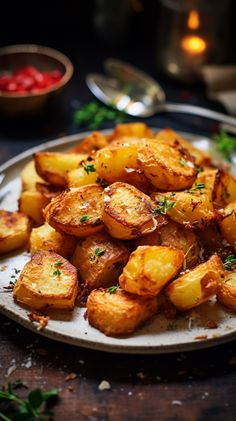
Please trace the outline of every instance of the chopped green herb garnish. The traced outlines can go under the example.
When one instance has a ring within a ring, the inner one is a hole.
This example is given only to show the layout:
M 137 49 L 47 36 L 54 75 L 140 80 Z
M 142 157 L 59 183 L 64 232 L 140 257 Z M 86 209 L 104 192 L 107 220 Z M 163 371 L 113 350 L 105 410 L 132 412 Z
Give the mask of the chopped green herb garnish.
M 202 172 L 203 172 L 203 168 L 200 166 L 195 166 L 197 173 L 198 174 Z
M 169 204 L 165 195 L 163 201 L 164 202 L 159 202 L 159 206 L 156 208 L 155 213 L 162 214 L 166 214 L 168 210 L 174 207 L 176 203 L 177 202 L 169 202 Z
M 56 269 L 53 273 L 53 275 L 58 276 L 60 276 L 61 275 L 61 271 L 58 269 Z
M 227 270 L 231 270 L 232 268 L 232 264 L 233 266 L 236 262 L 236 255 L 232 254 L 228 256 L 227 255 L 227 259 L 226 257 L 224 264 L 224 268 Z
M 105 251 L 105 249 L 100 248 L 96 248 L 95 250 L 95 254 L 98 258 L 99 257 L 103 255 L 104 255 Z
M 115 110 L 106 106 L 102 106 L 96 102 L 90 102 L 74 113 L 74 122 L 79 126 L 87 126 L 90 130 L 95 130 L 103 126 L 106 121 L 111 121 L 116 124 L 124 122 L 128 120 L 127 116 L 124 112 Z
M 190 192 L 200 190 L 204 188 L 205 188 L 205 184 L 203 183 L 196 183 L 192 188 L 187 191 Z
M 82 222 L 86 221 L 89 217 L 89 215 L 83 215 L 80 219 L 79 221 Z
M 54 266 L 59 267 L 57 266 L 62 266 L 63 264 L 63 262 L 57 261 L 59 262 L 55 262 Z
M 83 167 L 86 173 L 89 174 L 91 172 L 96 172 L 96 170 L 93 164 L 84 164 Z
M 234 149 L 235 151 L 236 147 L 236 137 L 231 136 L 228 134 L 223 130 L 221 130 L 220 133 L 213 136 L 213 139 L 216 145 L 216 150 L 223 155 L 224 158 L 229 161 L 231 160 L 231 155 Z
M 106 289 L 106 293 L 107 292 L 111 294 L 115 293 L 119 287 L 118 285 L 116 286 L 112 286 Z
M 186 166 L 187 162 L 182 156 L 179 160 L 180 165 L 182 166 Z
M 97 181 L 101 186 L 105 188 L 106 187 L 110 184 L 104 179 L 100 178 L 98 178 Z
M 25 400 L 17 396 L 14 389 L 25 386 L 21 380 L 18 380 L 12 383 L 8 383 L 8 386 L 4 387 L 0 391 L 0 419 L 7 421 L 32 421 L 43 420 L 48 421 L 52 419 L 53 413 L 46 406 L 51 398 L 58 396 L 58 389 L 52 389 L 47 392 L 44 392 L 39 389 L 32 389 Z

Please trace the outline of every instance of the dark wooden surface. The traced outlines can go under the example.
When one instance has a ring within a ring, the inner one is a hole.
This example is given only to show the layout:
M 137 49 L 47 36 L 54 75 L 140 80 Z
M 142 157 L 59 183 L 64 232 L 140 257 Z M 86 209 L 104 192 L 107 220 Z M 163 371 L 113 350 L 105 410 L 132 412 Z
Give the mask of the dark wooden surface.
M 74 347 L 49 340 L 30 332 L 0 315 L 0 384 L 20 378 L 31 388 L 40 387 L 46 389 L 57 386 L 60 390 L 60 397 L 54 409 L 56 421 L 88 420 L 92 421 L 103 420 L 179 420 L 184 421 L 235 420 L 236 404 L 235 392 L 236 382 L 236 358 L 232 359 L 236 354 L 236 342 L 231 343 L 206 350 L 179 354 L 147 356 L 108 354 Z M 80 55 L 71 56 L 77 70 L 61 111 L 27 122 L 10 122 L 0 118 L 0 163 L 4 162 L 12 156 L 43 141 L 65 134 L 73 133 L 77 131 L 72 118 L 74 108 L 92 99 L 84 84 L 84 76 L 87 71 L 101 71 L 103 57 L 112 55 L 111 51 L 101 51 L 97 48 L 96 52 L 99 59 L 91 60 L 92 54 L 90 50 L 83 51 Z M 147 120 L 149 124 L 198 133 L 209 133 L 216 126 L 201 119 L 174 115 L 164 115 Z M 194 104 L 213 106 L 204 96 L 203 90 L 182 88 L 164 82 L 169 100 L 187 101 Z M 150 53 L 146 48 L 139 57 L 139 51 L 126 52 L 120 57 L 131 61 L 156 76 Z M 101 391 L 97 388 L 102 380 L 109 381 L 111 390 Z M 71 373 L 76 373 L 76 379 L 66 382 L 65 377 Z M 214 108 L 221 108 L 214 103 Z M 21 390 L 22 395 L 28 391 Z M 9 370 L 13 372 L 8 377 Z

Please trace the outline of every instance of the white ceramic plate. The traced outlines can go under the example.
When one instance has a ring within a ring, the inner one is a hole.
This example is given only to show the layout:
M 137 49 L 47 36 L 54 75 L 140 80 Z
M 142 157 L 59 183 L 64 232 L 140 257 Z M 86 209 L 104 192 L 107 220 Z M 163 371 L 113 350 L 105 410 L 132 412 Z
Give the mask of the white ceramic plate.
M 63 312 L 55 312 L 50 314 L 50 320 L 46 328 L 40 334 L 59 341 L 94 349 L 113 352 L 149 354 L 191 350 L 203 348 L 229 341 L 236 338 L 236 317 L 216 303 L 212 301 L 201 306 L 191 313 L 183 315 L 173 322 L 166 320 L 162 315 L 158 315 L 153 322 L 140 329 L 132 335 L 126 338 L 116 338 L 108 337 L 92 327 L 88 323 L 84 318 L 84 309 L 77 308 L 70 314 Z M 16 210 L 21 187 L 19 175 L 23 167 L 32 157 L 32 153 L 40 150 L 65 151 L 74 146 L 79 140 L 84 138 L 88 133 L 77 134 L 48 142 L 24 152 L 0 167 L 0 173 L 4 176 L 1 184 L 0 197 L 0 208 L 8 210 Z M 3 287 L 8 285 L 11 278 L 15 273 L 15 269 L 21 269 L 30 257 L 25 251 L 20 251 L 0 259 L 0 312 L 27 328 L 37 332 L 35 326 L 28 319 L 28 310 L 16 304 L 13 300 L 11 292 L 7 292 Z M 209 139 L 187 133 L 183 134 L 201 149 L 208 150 L 212 147 Z M 208 329 L 206 324 L 210 321 L 214 321 L 219 326 L 215 329 Z

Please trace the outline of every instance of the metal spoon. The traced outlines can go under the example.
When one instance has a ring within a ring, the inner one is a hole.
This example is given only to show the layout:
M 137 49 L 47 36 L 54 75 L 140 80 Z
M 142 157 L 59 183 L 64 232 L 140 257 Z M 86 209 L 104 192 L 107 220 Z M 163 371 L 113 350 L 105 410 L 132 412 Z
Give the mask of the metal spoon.
M 221 113 L 197 106 L 186 104 L 167 103 L 165 93 L 162 88 L 155 80 L 145 73 L 138 69 L 126 63 L 116 59 L 107 59 L 104 64 L 105 69 L 109 76 L 93 73 L 87 74 L 86 81 L 88 87 L 95 96 L 101 101 L 107 105 L 117 109 L 133 116 L 140 117 L 150 117 L 157 113 L 168 112 L 174 112 L 195 115 L 212 119 L 225 124 L 225 129 L 231 129 L 234 133 L 236 130 L 236 118 Z

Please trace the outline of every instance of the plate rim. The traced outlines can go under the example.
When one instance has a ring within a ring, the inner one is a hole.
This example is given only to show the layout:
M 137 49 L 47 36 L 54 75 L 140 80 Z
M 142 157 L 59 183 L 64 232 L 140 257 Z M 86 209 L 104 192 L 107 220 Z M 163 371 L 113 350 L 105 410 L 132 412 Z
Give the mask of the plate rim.
M 129 354 L 168 354 L 178 352 L 192 351 L 211 347 L 232 341 L 236 336 L 236 331 L 226 333 L 222 336 L 203 339 L 189 342 L 185 342 L 178 344 L 173 344 L 165 345 L 161 344 L 157 345 L 136 345 L 128 344 L 127 346 L 114 344 L 108 344 L 100 342 L 96 342 L 89 339 L 78 338 L 74 338 L 61 332 L 56 331 L 49 327 L 41 331 L 37 331 L 33 323 L 7 307 L 0 305 L 0 313 L 14 321 L 25 328 L 40 335 L 59 342 L 81 347 L 105 352 Z M 89 135 L 92 131 L 85 131 L 47 141 L 28 149 L 13 157 L 0 166 L 0 174 L 2 174 L 6 171 L 11 171 L 12 167 L 20 163 L 24 164 L 24 161 L 28 160 L 35 152 L 51 149 L 62 146 L 66 146 L 70 147 L 76 141 L 80 142 L 85 137 Z M 193 140 L 201 137 L 210 140 L 207 136 L 187 132 L 177 131 L 182 135 Z M 111 133 L 112 129 L 99 130 L 105 134 Z M 156 131 L 160 130 L 160 128 L 149 126 Z M 0 192 L 1 190 L 1 182 L 0 184 Z

